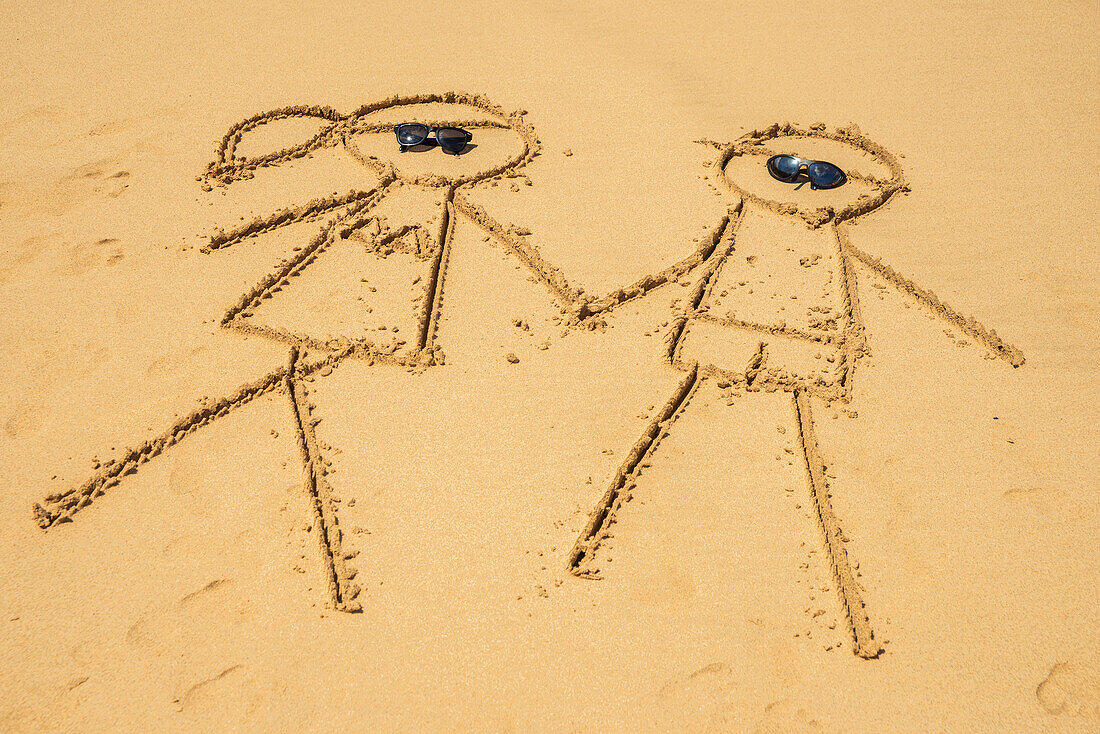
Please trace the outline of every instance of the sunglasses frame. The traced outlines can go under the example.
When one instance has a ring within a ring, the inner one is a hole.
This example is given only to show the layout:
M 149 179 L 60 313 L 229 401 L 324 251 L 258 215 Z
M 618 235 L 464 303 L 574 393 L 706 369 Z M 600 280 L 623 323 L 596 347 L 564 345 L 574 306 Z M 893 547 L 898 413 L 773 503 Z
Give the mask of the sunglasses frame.
M 838 165 L 825 161 L 804 159 L 791 154 L 777 154 L 768 159 L 766 166 L 770 175 L 777 180 L 786 183 L 794 183 L 804 171 L 811 184 L 811 190 L 837 188 L 847 182 L 847 177 L 845 173 Z M 826 185 L 821 185 L 814 181 L 814 177 L 810 173 L 810 167 L 815 164 L 823 164 L 831 167 L 840 173 L 840 178 L 837 182 Z M 798 162 L 798 170 L 792 175 L 787 177 L 779 176 L 772 162 L 779 158 L 790 158 Z
M 449 152 L 455 155 L 459 155 L 466 147 L 472 139 L 472 133 L 461 128 L 450 126 L 432 126 L 419 123 L 402 123 L 394 126 L 394 132 L 402 152 L 411 147 L 424 143 L 431 135 L 435 134 L 436 138 L 436 144 L 445 152 Z M 465 136 L 465 140 L 462 148 L 456 151 L 448 149 L 439 138 L 438 131 L 451 130 L 459 132 Z M 403 143 L 401 139 L 401 129 L 413 125 L 427 129 L 426 134 L 414 143 Z

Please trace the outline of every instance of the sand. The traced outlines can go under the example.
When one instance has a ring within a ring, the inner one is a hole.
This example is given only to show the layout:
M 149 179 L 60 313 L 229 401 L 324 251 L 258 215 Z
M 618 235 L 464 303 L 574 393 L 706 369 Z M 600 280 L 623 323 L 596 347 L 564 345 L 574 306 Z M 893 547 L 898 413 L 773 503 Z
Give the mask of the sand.
M 1100 16 L 1090 4 L 923 6 L 556 3 L 548 7 L 496 2 L 196 10 L 174 4 L 11 5 L 3 19 L 0 133 L 0 342 L 5 386 L 0 393 L 0 729 L 108 731 L 462 730 L 485 731 L 1100 731 L 1100 645 L 1097 315 L 1096 46 Z M 772 181 L 762 164 L 780 151 L 834 161 L 850 175 L 843 187 L 821 191 Z M 461 157 L 422 147 L 399 154 L 390 126 L 403 120 L 464 126 L 474 138 Z

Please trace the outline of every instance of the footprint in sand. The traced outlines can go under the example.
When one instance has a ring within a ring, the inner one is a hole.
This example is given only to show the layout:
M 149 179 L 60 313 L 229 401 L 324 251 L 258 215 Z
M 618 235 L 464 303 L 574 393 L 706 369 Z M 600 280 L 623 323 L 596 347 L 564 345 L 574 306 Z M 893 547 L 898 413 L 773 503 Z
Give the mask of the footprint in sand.
M 134 646 L 170 653 L 181 648 L 189 648 L 222 634 L 228 630 L 241 624 L 252 616 L 252 604 L 248 598 L 241 594 L 232 579 L 216 579 L 195 591 L 187 594 L 166 608 L 155 608 L 143 614 L 127 631 L 127 641 Z
M 16 131 L 25 130 L 29 128 L 43 127 L 56 124 L 65 119 L 66 111 L 62 106 L 49 104 L 50 105 L 40 105 L 14 117 L 0 122 L 0 140 Z
M 1073 662 L 1063 662 L 1053 666 L 1046 678 L 1036 689 L 1036 695 L 1044 710 L 1049 714 L 1077 716 L 1100 721 L 1100 667 Z
M 201 679 L 190 685 L 173 701 L 178 711 L 190 719 L 217 723 L 219 729 L 233 728 L 247 720 L 260 703 L 258 692 L 244 665 L 232 665 L 213 676 Z
M 104 158 L 77 167 L 61 179 L 62 187 L 74 181 L 82 181 L 88 183 L 96 194 L 105 191 L 111 196 L 117 196 L 122 190 L 128 186 L 127 180 L 132 176 L 129 171 L 117 167 L 118 158 Z
M 82 674 L 77 674 L 62 682 L 43 686 L 36 692 L 38 696 L 29 700 L 0 702 L 0 731 L 6 732 L 23 731 L 79 731 L 87 712 L 105 693 L 106 684 Z
M 76 167 L 55 180 L 12 180 L 0 182 L 0 208 L 7 210 L 9 215 L 19 217 L 40 213 L 58 216 L 79 205 L 101 196 L 116 198 L 122 195 L 129 187 L 132 174 L 120 166 L 121 156 L 96 160 Z
M 174 375 L 183 373 L 187 368 L 192 368 L 202 355 L 211 351 L 211 347 L 207 345 L 201 345 L 196 347 L 171 352 L 153 361 L 146 369 L 146 375 Z
M 654 723 L 659 731 L 747 731 L 742 715 L 736 673 L 731 665 L 724 662 L 716 662 L 699 669 L 684 677 L 671 680 L 657 693 L 658 715 Z M 757 734 L 813 734 L 824 731 L 822 724 L 800 707 L 785 699 L 767 704 L 761 719 L 752 730 Z
M 103 238 L 96 241 L 73 245 L 69 252 L 68 264 L 63 268 L 63 273 L 74 276 L 79 276 L 102 266 L 112 266 L 121 261 L 125 256 L 120 240 L 113 238 Z
M 672 680 L 661 689 L 657 696 L 658 707 L 656 723 L 661 730 L 694 731 L 729 731 L 735 723 L 736 675 L 731 665 L 723 662 L 714 662 L 683 677 Z
M 39 416 L 43 408 L 39 403 L 23 399 L 16 407 L 4 420 L 3 427 L 4 434 L 10 438 L 16 438 L 39 429 L 40 423 Z
M 209 474 L 202 465 L 177 455 L 171 457 L 171 467 L 168 477 L 168 490 L 172 495 L 195 500 L 193 510 L 201 515 L 208 516 L 214 513 L 215 509 L 203 505 L 202 501 L 210 492 L 208 485 L 210 479 Z
M 19 275 L 25 277 L 28 273 L 19 273 L 43 254 L 50 252 L 61 243 L 61 238 L 55 234 L 33 236 L 23 239 L 18 245 L 5 245 L 0 251 L 0 286 L 19 279 Z M 0 209 L 5 208 L 4 193 L 6 187 L 4 183 L 0 183 Z
M 126 640 L 133 647 L 150 653 L 155 664 L 166 668 L 172 681 L 170 689 L 175 692 L 172 701 L 178 711 L 195 720 L 214 722 L 222 729 L 243 723 L 259 705 L 262 695 L 253 675 L 246 675 L 245 665 L 235 661 L 232 641 L 240 636 L 234 630 L 252 617 L 253 605 L 233 579 L 216 579 L 168 604 L 155 607 L 139 617 L 126 633 Z
M 822 725 L 804 710 L 785 700 L 779 700 L 766 705 L 763 719 L 753 730 L 755 734 L 813 734 L 824 731 Z

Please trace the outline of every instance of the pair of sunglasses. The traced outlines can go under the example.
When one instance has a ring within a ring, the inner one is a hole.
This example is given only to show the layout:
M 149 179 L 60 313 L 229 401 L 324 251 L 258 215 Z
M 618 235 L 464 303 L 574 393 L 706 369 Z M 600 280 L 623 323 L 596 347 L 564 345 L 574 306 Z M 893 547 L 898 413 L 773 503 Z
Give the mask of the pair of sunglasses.
M 445 151 L 455 154 L 460 153 L 472 139 L 472 133 L 457 127 L 437 127 L 416 123 L 403 123 L 393 127 L 401 150 L 424 143 L 430 134 L 434 133 L 438 145 Z
M 839 167 L 831 163 L 804 159 L 788 154 L 781 154 L 770 157 L 767 162 L 767 168 L 772 177 L 782 182 L 795 183 L 804 171 L 811 184 L 811 189 L 826 189 L 838 187 L 846 182 L 846 175 Z

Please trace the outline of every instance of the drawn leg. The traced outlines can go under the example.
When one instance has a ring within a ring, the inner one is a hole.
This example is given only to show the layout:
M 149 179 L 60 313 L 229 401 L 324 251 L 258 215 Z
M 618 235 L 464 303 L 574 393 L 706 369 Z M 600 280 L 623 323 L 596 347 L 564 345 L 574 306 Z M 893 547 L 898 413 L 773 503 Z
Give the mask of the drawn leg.
M 258 380 L 244 385 L 232 394 L 212 404 L 200 408 L 178 421 L 160 436 L 147 441 L 139 447 L 127 451 L 121 459 L 109 461 L 80 486 L 49 496 L 34 506 L 34 515 L 39 526 L 44 530 L 63 522 L 71 522 L 74 514 L 119 484 L 122 477 L 135 473 L 140 466 L 189 435 L 255 398 L 279 386 L 284 376 L 285 369 L 279 369 Z
M 808 392 L 801 388 L 796 388 L 793 393 L 793 405 L 810 486 L 810 491 L 819 525 L 823 532 L 827 551 L 836 578 L 841 599 L 850 623 L 853 640 L 853 651 L 859 657 L 868 659 L 877 657 L 882 649 L 875 640 L 860 592 L 859 586 L 852 572 L 845 547 L 843 534 L 831 504 L 828 485 L 825 475 L 825 465 L 819 452 L 813 425 Z
M 680 358 L 679 349 L 688 322 L 709 292 L 715 275 L 733 249 L 735 233 L 740 222 L 741 208 L 739 203 L 721 221 L 711 236 L 709 247 L 698 252 L 698 262 L 706 263 L 681 313 L 674 321 L 667 339 L 667 358 L 670 365 L 687 372 L 686 376 L 631 450 L 613 478 L 607 491 L 590 514 L 589 521 L 569 554 L 566 567 L 573 575 L 590 578 L 598 578 L 598 569 L 591 567 L 596 549 L 606 537 L 620 507 L 629 496 L 623 491 L 636 480 L 638 469 L 643 459 L 653 451 L 660 435 L 688 401 L 691 395 L 703 380 L 699 373 L 697 361 L 687 362 Z
M 342 551 L 342 532 L 339 527 L 332 499 L 332 490 L 326 478 L 323 459 L 315 433 L 308 400 L 304 388 L 299 380 L 298 350 L 292 346 L 285 372 L 284 382 L 294 416 L 299 448 L 303 464 L 303 476 L 305 489 L 310 498 L 331 604 L 336 611 L 361 612 L 363 607 L 357 599 L 361 588 L 353 582 L 356 572 L 346 562 L 355 555 Z
M 175 423 L 159 436 L 125 452 L 122 458 L 109 461 L 80 486 L 48 496 L 34 506 L 34 515 L 39 526 L 44 530 L 63 522 L 70 522 L 76 513 L 117 485 L 123 477 L 135 473 L 140 466 L 196 431 L 271 390 L 284 387 L 288 369 L 283 366 L 258 380 L 243 385 L 230 395 L 210 404 L 202 406 Z M 297 365 L 298 375 L 311 373 L 326 365 L 333 365 L 355 352 L 354 345 L 306 365 Z
M 420 321 L 417 344 L 418 349 L 432 352 L 438 327 L 439 311 L 442 301 L 443 283 L 445 279 L 455 224 L 455 213 L 454 204 L 455 188 L 447 190 L 437 241 L 436 253 L 431 266 L 428 285 L 420 311 Z
M 658 439 L 703 380 L 699 375 L 697 365 L 693 364 L 687 374 L 635 444 L 614 476 L 605 494 L 591 512 L 589 520 L 570 553 L 567 562 L 569 572 L 579 577 L 598 578 L 598 570 L 591 565 L 596 550 L 603 539 L 607 537 L 623 502 L 629 498 L 629 485 L 636 479 L 639 466 L 654 449 Z

